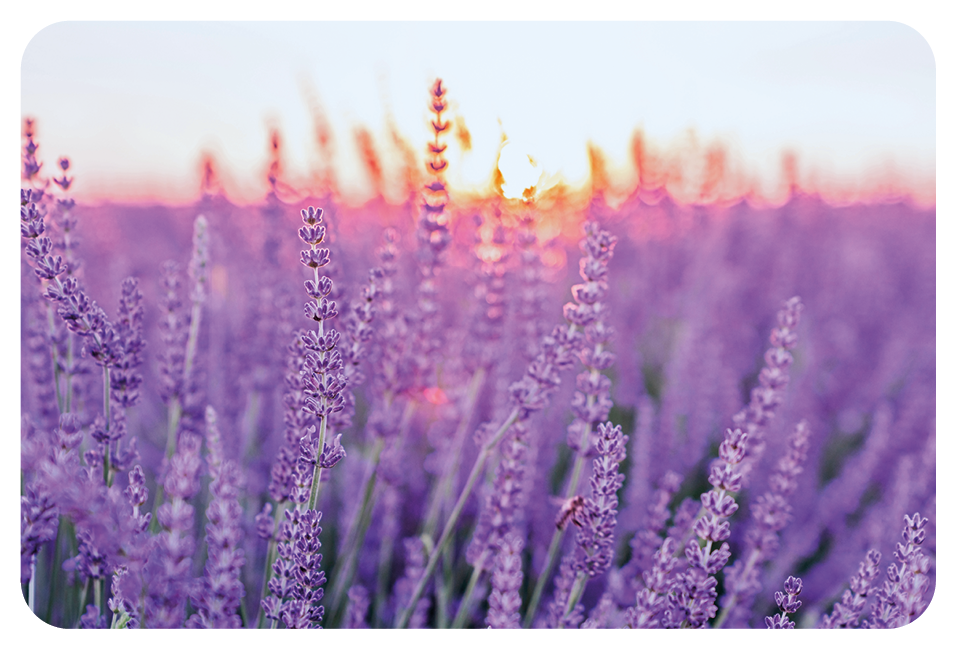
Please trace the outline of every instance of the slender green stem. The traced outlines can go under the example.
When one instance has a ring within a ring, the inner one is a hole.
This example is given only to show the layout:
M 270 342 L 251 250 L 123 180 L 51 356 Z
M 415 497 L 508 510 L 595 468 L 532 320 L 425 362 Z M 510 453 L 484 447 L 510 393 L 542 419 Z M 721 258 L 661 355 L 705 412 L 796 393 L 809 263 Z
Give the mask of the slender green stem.
M 314 509 L 318 498 L 322 469 L 320 461 L 326 435 L 328 417 L 324 416 L 320 423 L 319 431 L 318 450 L 319 458 L 316 459 L 316 465 L 313 478 L 308 505 L 308 509 Z
M 451 550 L 451 545 L 447 544 L 442 552 L 442 556 L 440 560 L 440 571 L 441 579 L 436 589 L 436 625 L 438 629 L 443 629 L 447 628 L 449 623 L 448 616 L 448 610 L 452 579 L 452 568 L 453 562 Z
M 105 581 L 96 577 L 93 582 L 95 604 L 101 616 L 104 612 L 103 605 L 105 598 Z
M 66 535 L 66 525 L 64 516 L 60 515 L 58 519 L 57 531 L 54 543 L 54 555 L 52 564 L 50 567 L 50 586 L 46 611 L 46 616 L 45 620 L 52 623 L 52 619 L 56 596 L 62 594 L 57 583 L 62 575 L 60 569 L 62 555 L 61 546 L 64 542 Z
M 578 572 L 569 594 L 564 613 L 563 619 L 569 616 L 582 597 L 588 578 L 587 574 L 583 572 Z M 563 630 L 563 623 L 561 619 L 558 622 L 558 628 Z
M 557 528 L 550 543 L 545 564 L 537 579 L 522 626 L 528 628 L 532 624 L 543 593 L 544 587 L 554 567 L 565 532 L 565 528 Z M 568 484 L 565 495 L 566 499 L 572 498 L 577 491 L 585 458 L 584 454 L 578 453 L 576 459 L 571 478 Z M 583 434 L 587 436 L 590 432 L 590 428 Z M 582 445 L 579 449 L 585 449 Z
M 78 627 L 80 618 L 85 611 L 85 606 L 90 584 L 90 578 L 87 578 L 82 587 L 80 594 L 74 627 Z M 145 590 L 145 583 L 144 588 Z
M 31 561 L 31 576 L 28 583 L 28 604 L 31 612 L 35 613 L 36 611 L 35 603 L 36 599 L 36 555 L 34 555 Z
M 725 605 L 720 611 L 712 626 L 713 630 L 721 628 L 728 617 L 738 604 L 738 592 L 733 592 Z M 748 557 L 743 572 L 739 575 L 748 576 L 751 572 L 756 564 L 760 554 L 756 549 L 752 549 Z
M 47 302 L 46 308 L 48 331 L 48 336 L 50 343 L 50 350 L 51 358 L 54 374 L 54 385 L 59 412 L 64 413 L 68 411 L 61 389 L 61 373 L 57 347 L 55 341 L 55 328 L 54 311 L 52 303 Z
M 103 475 L 105 486 L 110 487 L 112 483 L 112 474 L 110 464 L 110 447 L 109 434 L 111 421 L 110 402 L 110 368 L 104 365 L 103 370 L 104 383 L 103 396 L 103 407 L 107 440 L 104 446 L 104 460 Z
M 288 506 L 288 501 L 284 500 L 276 506 L 274 517 L 273 533 L 268 544 L 260 598 L 260 604 L 266 596 L 268 592 L 268 583 L 272 576 L 272 566 L 276 558 L 277 546 L 276 535 L 280 523 Z M 257 628 L 262 628 L 265 618 L 265 614 L 263 609 L 260 605 L 257 621 Z
M 474 591 L 480 579 L 484 572 L 484 564 L 487 557 L 487 553 L 483 553 L 477 563 L 473 566 L 469 581 L 460 604 L 455 618 L 451 626 L 452 629 L 461 629 L 465 624 L 468 617 L 470 616 L 472 607 L 472 599 L 474 595 Z
M 390 582 L 395 540 L 392 535 L 384 535 L 380 541 L 377 577 L 377 584 L 375 602 L 375 616 L 374 620 L 377 627 L 381 627 L 384 623 L 383 615 L 388 594 L 388 586 Z
M 66 372 L 64 373 L 65 407 L 65 412 L 71 412 L 73 391 L 72 390 L 72 373 L 74 350 L 74 333 L 67 331 L 67 349 Z
M 404 628 L 408 623 L 416 604 L 424 592 L 427 584 L 433 573 L 444 548 L 451 539 L 454 528 L 463 508 L 483 470 L 485 462 L 493 449 L 519 417 L 520 407 L 516 406 L 500 428 L 489 441 L 484 444 L 475 462 L 464 487 L 448 518 L 435 550 L 430 556 L 424 571 L 415 588 L 408 604 L 402 613 L 396 624 L 396 628 Z
M 384 446 L 384 439 L 378 436 L 373 447 L 371 465 L 365 478 L 361 492 L 362 496 L 356 513 L 353 517 L 344 539 L 345 556 L 337 565 L 332 577 L 333 590 L 330 609 L 334 614 L 338 615 L 343 596 L 351 584 L 354 574 L 356 560 L 363 543 L 367 529 L 370 524 L 379 462 Z
M 437 528 L 439 518 L 447 503 L 450 499 L 459 459 L 463 448 L 477 401 L 478 396 L 485 379 L 486 371 L 485 367 L 479 367 L 473 374 L 466 392 L 460 421 L 449 447 L 448 454 L 443 466 L 442 476 L 439 482 L 434 484 L 429 500 L 426 522 L 422 529 L 423 533 L 433 537 Z

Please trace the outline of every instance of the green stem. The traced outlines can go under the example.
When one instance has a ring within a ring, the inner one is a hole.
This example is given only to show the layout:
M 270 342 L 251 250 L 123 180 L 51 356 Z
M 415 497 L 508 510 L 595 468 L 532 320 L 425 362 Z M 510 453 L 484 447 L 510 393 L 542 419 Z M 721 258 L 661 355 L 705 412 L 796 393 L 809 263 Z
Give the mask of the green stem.
M 50 351 L 54 374 L 54 385 L 59 412 L 62 413 L 68 412 L 61 389 L 60 383 L 61 373 L 57 347 L 55 341 L 55 325 L 53 305 L 48 302 L 46 306 L 47 310 L 48 337 L 50 342 Z
M 103 398 L 103 407 L 107 440 L 104 446 L 104 460 L 103 475 L 105 486 L 110 487 L 112 483 L 112 475 L 110 465 L 110 444 L 109 435 L 111 419 L 110 406 L 110 368 L 104 365 L 103 370 L 104 381 Z
M 318 450 L 319 458 L 316 459 L 316 464 L 311 488 L 309 501 L 307 506 L 310 510 L 314 509 L 318 498 L 320 481 L 321 481 L 322 466 L 320 461 L 326 435 L 328 417 L 324 416 L 320 423 L 318 445 Z
M 473 594 L 480 578 L 484 572 L 484 564 L 486 560 L 487 554 L 483 553 L 477 563 L 473 566 L 469 581 L 462 599 L 456 616 L 451 626 L 452 629 L 461 629 L 465 624 L 467 619 L 471 613 Z
M 80 618 L 85 611 L 86 600 L 90 584 L 90 578 L 87 578 L 82 587 L 79 598 L 76 619 L 74 627 L 78 627 Z
M 277 547 L 276 534 L 288 505 L 288 501 L 284 500 L 275 507 L 273 533 L 270 539 L 267 549 L 266 561 L 263 573 L 264 576 L 261 590 L 260 603 L 266 596 L 268 592 L 268 583 L 272 576 L 272 566 L 276 558 Z M 260 604 L 257 620 L 257 628 L 261 628 L 265 620 L 264 611 Z
M 580 600 L 583 594 L 586 583 L 588 579 L 588 575 L 583 572 L 578 572 L 575 580 L 570 591 L 563 618 L 568 617 Z M 558 629 L 563 629 L 563 620 L 558 620 Z
M 445 545 L 440 561 L 441 569 L 439 572 L 442 577 L 436 589 L 436 625 L 438 629 L 443 629 L 447 628 L 449 623 L 448 616 L 448 609 L 452 578 L 452 567 L 453 563 L 451 551 L 451 545 Z
M 519 417 L 520 407 L 516 406 L 500 428 L 482 448 L 473 465 L 472 469 L 464 487 L 448 519 L 434 551 L 430 556 L 424 571 L 415 588 L 409 602 L 397 622 L 396 627 L 401 629 L 407 625 L 418 601 L 424 592 L 427 584 L 435 569 L 442 551 L 451 539 L 454 528 L 463 508 L 483 470 L 485 462 L 493 449 Z
M 101 616 L 103 613 L 103 605 L 104 599 L 105 581 L 96 577 L 93 582 L 95 604 Z
M 712 626 L 712 629 L 718 629 L 722 627 L 726 619 L 738 604 L 738 592 L 733 592 L 728 601 L 719 613 Z M 759 553 L 756 549 L 752 549 L 746 562 L 745 567 L 741 575 L 748 576 L 753 569 L 759 557 Z
M 62 592 L 58 584 L 61 574 L 60 567 L 62 554 L 61 547 L 64 541 L 66 534 L 66 528 L 65 519 L 62 514 L 58 519 L 58 523 L 56 535 L 54 543 L 54 555 L 52 564 L 50 567 L 50 588 L 48 597 L 46 618 L 44 620 L 52 623 L 52 619 L 55 602 L 55 597 Z
M 36 613 L 35 600 L 36 602 L 36 555 L 34 555 L 31 561 L 31 576 L 28 583 L 28 604 L 31 612 Z
M 486 375 L 485 367 L 480 367 L 473 374 L 466 392 L 464 406 L 459 424 L 451 442 L 446 460 L 443 466 L 442 478 L 439 482 L 433 485 L 432 493 L 429 498 L 429 506 L 427 512 L 426 522 L 422 529 L 424 534 L 434 537 L 440 515 L 450 498 L 461 452 L 465 445 L 465 440 L 477 401 L 478 395 Z
M 388 595 L 387 590 L 390 582 L 394 548 L 395 542 L 394 537 L 388 535 L 381 538 L 380 542 L 375 603 L 375 617 L 376 627 L 380 627 L 384 624 L 383 615 L 386 602 Z
M 74 333 L 67 331 L 67 353 L 66 370 L 64 378 L 65 400 L 65 412 L 71 412 L 72 406 L 72 374 L 74 346 Z
M 530 627 L 533 622 L 543 593 L 544 587 L 554 567 L 565 532 L 565 528 L 557 528 L 551 540 L 543 569 L 538 577 L 531 597 L 523 624 L 524 629 Z M 580 451 L 576 454 L 576 459 L 572 474 L 566 489 L 565 500 L 572 498 L 576 493 L 585 461 L 585 457 Z M 590 433 L 590 425 L 583 434 L 583 444 L 579 446 L 579 450 L 587 448 L 587 437 Z M 589 401 L 593 400 L 593 396 L 589 396 Z
M 333 588 L 330 610 L 338 616 L 340 606 L 343 596 L 353 580 L 357 555 L 362 547 L 367 529 L 370 524 L 377 476 L 376 472 L 384 445 L 384 438 L 378 437 L 372 450 L 372 462 L 363 484 L 362 495 L 358 509 L 351 522 L 344 539 L 345 556 L 342 561 L 338 562 L 331 581 Z

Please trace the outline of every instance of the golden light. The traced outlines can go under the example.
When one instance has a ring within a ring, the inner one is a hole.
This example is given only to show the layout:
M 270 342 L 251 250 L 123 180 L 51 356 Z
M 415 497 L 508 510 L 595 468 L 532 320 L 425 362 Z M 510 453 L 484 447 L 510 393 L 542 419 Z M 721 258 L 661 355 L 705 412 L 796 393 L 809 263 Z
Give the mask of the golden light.
M 521 151 L 512 141 L 506 141 L 499 156 L 498 167 L 504 180 L 502 188 L 503 194 L 507 199 L 521 199 L 526 190 L 535 187 L 544 175 L 544 170 L 541 170 L 530 155 Z

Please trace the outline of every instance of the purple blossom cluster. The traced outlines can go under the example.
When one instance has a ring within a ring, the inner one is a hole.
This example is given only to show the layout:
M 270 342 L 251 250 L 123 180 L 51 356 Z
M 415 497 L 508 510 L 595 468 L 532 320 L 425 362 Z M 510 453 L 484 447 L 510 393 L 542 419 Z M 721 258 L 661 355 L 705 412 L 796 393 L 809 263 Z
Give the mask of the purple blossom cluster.
M 783 205 L 682 203 L 648 180 L 612 205 L 598 189 L 585 201 L 548 190 L 509 200 L 498 191 L 460 194 L 448 181 L 447 139 L 460 125 L 449 116 L 449 89 L 437 80 L 427 94 L 431 131 L 421 172 L 408 171 L 408 197 L 351 205 L 331 184 L 314 193 L 284 177 L 278 134 L 270 139 L 269 193 L 260 205 L 235 205 L 207 175 L 198 205 L 88 205 L 72 196 L 85 181 L 66 157 L 45 164 L 33 121 L 23 131 L 21 207 L 21 582 L 24 600 L 38 618 L 62 628 L 887 628 L 904 626 L 924 614 L 936 587 L 936 410 L 935 213 L 903 202 L 836 206 L 796 189 Z

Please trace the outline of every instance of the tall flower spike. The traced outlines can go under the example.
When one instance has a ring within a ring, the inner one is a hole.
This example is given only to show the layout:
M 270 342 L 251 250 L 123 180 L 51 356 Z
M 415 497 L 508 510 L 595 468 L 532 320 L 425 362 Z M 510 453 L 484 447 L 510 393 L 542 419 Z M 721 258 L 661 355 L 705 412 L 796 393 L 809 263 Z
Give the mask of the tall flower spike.
M 764 356 L 766 366 L 759 372 L 759 386 L 752 390 L 749 404 L 732 417 L 733 424 L 747 433 L 749 442 L 745 460 L 741 466 L 745 484 L 753 466 L 759 461 L 765 448 L 764 433 L 783 399 L 784 391 L 790 380 L 788 370 L 794 359 L 790 352 L 797 344 L 796 330 L 804 307 L 799 297 L 795 296 L 786 301 L 777 314 L 777 327 L 772 330 L 770 337 L 770 346 Z
M 212 498 L 206 509 L 206 533 L 207 557 L 203 580 L 203 588 L 193 595 L 192 601 L 197 610 L 187 622 L 187 627 L 212 628 L 241 628 L 239 610 L 244 591 L 241 574 L 245 561 L 244 552 L 241 546 L 243 536 L 242 521 L 242 509 L 239 502 L 240 472 L 234 461 L 224 458 L 222 444 L 218 429 L 216 413 L 212 406 L 206 406 L 206 439 L 208 451 L 207 461 L 212 479 L 209 488 Z
M 486 622 L 488 626 L 494 629 L 520 628 L 519 609 L 521 605 L 520 589 L 522 582 L 522 557 L 521 553 L 524 543 L 520 537 L 513 533 L 508 533 L 499 540 L 499 551 L 496 556 L 494 571 L 491 578 L 492 591 L 489 597 L 489 606 Z
M 574 567 L 580 572 L 592 578 L 606 571 L 611 565 L 614 553 L 613 540 L 618 504 L 617 492 L 623 483 L 625 475 L 618 473 L 619 464 L 625 460 L 628 436 L 623 435 L 621 427 L 605 421 L 599 427 L 596 449 L 598 455 L 593 462 L 593 473 L 591 479 L 591 496 L 585 499 L 583 516 L 584 520 L 577 537 Z
M 142 354 L 145 344 L 142 333 L 143 329 L 143 313 L 142 296 L 136 278 L 128 277 L 123 283 L 116 329 L 119 341 L 120 355 L 110 375 L 111 388 L 117 404 L 125 408 L 133 407 L 139 400 L 139 388 L 142 382 L 142 376 L 138 370 L 142 362 Z
M 840 602 L 836 603 L 831 614 L 825 614 L 822 618 L 819 627 L 828 629 L 841 628 L 855 628 L 867 602 L 868 597 L 874 589 L 880 574 L 879 567 L 881 556 L 880 552 L 876 550 L 870 550 L 859 566 L 858 572 L 851 578 L 849 588 L 844 591 Z
M 702 514 L 694 521 L 693 530 L 701 542 L 691 541 L 684 550 L 690 567 L 676 576 L 674 590 L 669 598 L 669 606 L 662 616 L 663 627 L 704 627 L 717 611 L 715 603 L 717 581 L 713 576 L 724 567 L 730 556 L 730 548 L 726 540 L 730 535 L 730 525 L 726 520 L 739 509 L 733 495 L 741 489 L 742 477 L 741 464 L 745 455 L 748 435 L 739 429 L 728 429 L 719 449 L 719 459 L 712 464 L 708 481 L 714 486 L 711 491 L 701 495 Z
M 429 158 L 427 169 L 433 180 L 423 188 L 423 198 L 416 234 L 418 244 L 416 254 L 419 279 L 416 288 L 415 313 L 409 315 L 415 342 L 412 351 L 416 377 L 412 389 L 416 391 L 434 386 L 434 375 L 438 352 L 441 348 L 444 336 L 440 327 L 438 300 L 437 272 L 442 263 L 445 251 L 452 240 L 448 225 L 449 217 L 445 211 L 449 198 L 443 176 L 448 164 L 443 155 L 446 148 L 442 138 L 451 124 L 447 121 L 443 121 L 442 114 L 446 107 L 444 96 L 446 91 L 439 78 L 433 85 L 430 94 L 430 109 L 434 115 L 431 121 L 434 138 L 428 147 Z
M 584 500 L 579 531 L 569 567 L 574 573 L 574 581 L 566 595 L 564 585 L 568 577 L 563 574 L 556 582 L 556 606 L 552 610 L 553 621 L 562 628 L 578 605 L 588 579 L 593 578 L 605 572 L 611 565 L 614 553 L 613 540 L 618 505 L 617 492 L 624 480 L 624 475 L 618 473 L 619 464 L 625 459 L 627 438 L 622 433 L 621 427 L 607 422 L 600 424 L 596 446 L 598 457 L 594 459 L 591 481 L 591 496 Z M 563 605 L 557 605 L 561 599 L 565 601 Z
M 807 422 L 802 420 L 789 438 L 786 454 L 778 463 L 775 471 L 769 478 L 770 489 L 756 499 L 751 508 L 753 524 L 745 536 L 745 547 L 738 560 L 726 571 L 725 594 L 722 599 L 722 611 L 714 626 L 720 627 L 726 619 L 735 627 L 744 626 L 754 598 L 760 589 L 763 563 L 773 558 L 778 548 L 778 535 L 792 519 L 792 509 L 788 499 L 797 488 L 797 478 L 802 473 L 809 446 L 809 431 Z
M 342 374 L 343 360 L 337 347 L 340 337 L 338 332 L 331 328 L 326 333 L 325 322 L 338 315 L 335 302 L 329 299 L 333 289 L 333 282 L 327 275 L 320 278 L 319 270 L 330 262 L 330 250 L 321 246 L 325 240 L 326 228 L 322 224 L 322 210 L 311 206 L 301 211 L 304 226 L 299 229 L 299 238 L 311 248 L 301 251 L 300 260 L 303 265 L 313 270 L 313 279 L 304 281 L 306 291 L 311 300 L 304 305 L 305 315 L 318 323 L 318 329 L 304 334 L 302 340 L 307 351 L 302 370 L 305 409 L 315 415 L 320 424 L 312 439 L 302 441 L 307 444 L 301 446 L 300 465 L 314 467 L 308 508 L 312 509 L 315 503 L 321 472 L 324 464 L 319 461 L 327 447 L 326 439 L 329 417 L 344 408 L 343 392 L 347 384 L 346 376 Z

